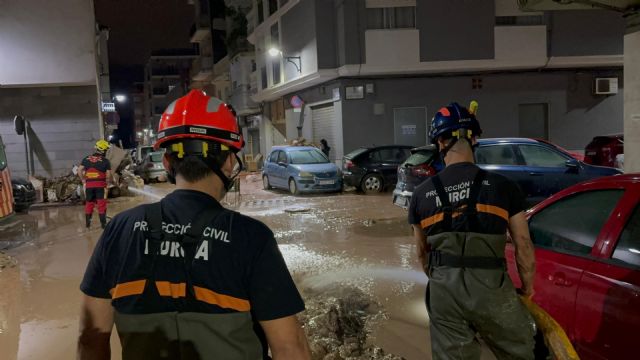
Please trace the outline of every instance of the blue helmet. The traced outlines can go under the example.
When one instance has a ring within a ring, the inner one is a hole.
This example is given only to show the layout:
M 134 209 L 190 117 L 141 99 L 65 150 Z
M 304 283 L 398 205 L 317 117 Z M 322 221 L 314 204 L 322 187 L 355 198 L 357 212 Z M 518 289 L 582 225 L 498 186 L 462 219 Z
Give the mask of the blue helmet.
M 471 105 L 471 111 L 455 102 L 450 104 L 446 107 L 441 108 L 435 115 L 432 120 L 429 135 L 431 143 L 436 144 L 439 137 L 450 138 L 452 137 L 469 139 L 473 136 L 480 136 L 483 132 L 475 115 L 477 104 L 474 100 Z M 468 131 L 459 131 L 460 129 Z

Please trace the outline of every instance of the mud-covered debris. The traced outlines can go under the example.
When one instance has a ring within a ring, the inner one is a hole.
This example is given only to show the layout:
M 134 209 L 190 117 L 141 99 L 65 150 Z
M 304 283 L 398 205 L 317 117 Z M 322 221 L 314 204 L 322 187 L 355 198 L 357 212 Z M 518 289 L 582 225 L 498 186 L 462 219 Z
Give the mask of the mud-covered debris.
M 354 287 L 342 287 L 338 289 L 323 289 L 322 293 L 309 290 L 304 291 L 307 309 L 302 317 L 309 342 L 313 360 L 398 360 L 403 358 L 390 354 L 385 354 L 383 350 L 368 343 L 368 339 L 372 329 L 384 316 L 378 305 L 362 291 Z
M 6 268 L 12 268 L 16 266 L 17 265 L 17 261 L 13 258 L 6 254 L 2 252 L 0 252 L 0 271 Z
M 303 207 L 297 206 L 299 207 L 294 207 L 286 208 L 284 211 L 287 213 L 293 214 L 298 213 L 307 213 L 311 211 L 311 209 L 309 208 Z

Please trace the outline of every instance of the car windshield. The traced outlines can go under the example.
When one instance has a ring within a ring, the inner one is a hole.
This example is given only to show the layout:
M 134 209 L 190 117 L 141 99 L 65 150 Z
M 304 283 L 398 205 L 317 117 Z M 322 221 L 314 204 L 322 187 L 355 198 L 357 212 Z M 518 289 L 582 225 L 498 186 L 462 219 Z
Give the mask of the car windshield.
M 151 162 L 158 163 L 158 162 L 162 162 L 162 157 L 163 153 L 161 152 L 155 152 L 150 154 L 151 160 Z
M 422 164 L 431 162 L 434 158 L 435 152 L 431 151 L 421 151 L 413 154 L 403 163 L 403 166 L 407 167 L 408 166 L 414 166 Z
M 141 158 L 143 158 L 148 154 L 153 151 L 153 147 L 142 147 L 140 150 Z
M 309 149 L 307 150 L 300 150 L 290 151 L 289 153 L 291 160 L 291 164 L 312 164 L 327 163 L 330 161 L 318 150 Z

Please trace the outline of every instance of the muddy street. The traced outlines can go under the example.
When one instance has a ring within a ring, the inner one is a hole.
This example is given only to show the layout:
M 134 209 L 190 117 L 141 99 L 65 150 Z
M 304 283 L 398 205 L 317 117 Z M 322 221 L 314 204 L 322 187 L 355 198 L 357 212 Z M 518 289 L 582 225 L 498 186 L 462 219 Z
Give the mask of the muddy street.
M 406 222 L 406 212 L 391 204 L 390 195 L 368 196 L 352 193 L 294 197 L 282 192 L 260 190 L 261 182 L 250 177 L 243 182 L 241 196 L 231 192 L 225 199 L 226 205 L 266 223 L 273 231 L 296 282 L 306 300 L 307 310 L 302 316 L 315 359 L 430 359 L 428 320 L 423 300 L 427 278 L 418 267 L 410 227 Z M 0 263 L 0 279 L 4 289 L 0 296 L 0 346 L 2 359 L 69 359 L 74 357 L 81 294 L 78 288 L 87 262 L 101 232 L 96 224 L 92 230 L 84 230 L 82 206 L 32 209 L 29 214 L 18 215 L 15 219 L 21 223 L 0 234 L 0 248 L 4 248 Z M 154 201 L 172 190 L 171 185 L 162 184 L 145 187 L 146 195 L 118 198 L 111 201 L 109 211 L 113 214 L 141 203 Z M 119 344 L 114 331 L 112 338 L 113 358 L 120 359 Z

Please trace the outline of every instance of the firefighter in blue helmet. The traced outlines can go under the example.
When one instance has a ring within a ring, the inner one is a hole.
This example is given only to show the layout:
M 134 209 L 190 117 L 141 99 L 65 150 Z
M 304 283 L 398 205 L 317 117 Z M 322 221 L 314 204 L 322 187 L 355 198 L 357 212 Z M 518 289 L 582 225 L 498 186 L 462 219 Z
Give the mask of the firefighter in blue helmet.
M 478 334 L 499 359 L 534 359 L 534 326 L 531 317 L 521 302 L 507 273 L 504 252 L 508 229 L 515 245 L 518 271 L 523 284 L 522 290 L 526 296 L 532 296 L 535 267 L 534 253 L 524 212 L 526 208 L 525 198 L 517 185 L 503 176 L 482 170 L 474 164 L 474 148 L 482 130 L 476 117 L 477 103 L 473 102 L 469 109 L 454 103 L 440 109 L 433 118 L 429 135 L 431 142 L 435 144 L 444 160 L 446 168 L 420 185 L 413 193 L 408 216 L 413 227 L 420 261 L 429 278 L 426 296 L 426 304 L 429 315 L 432 352 L 433 359 L 479 359 L 481 351 Z

